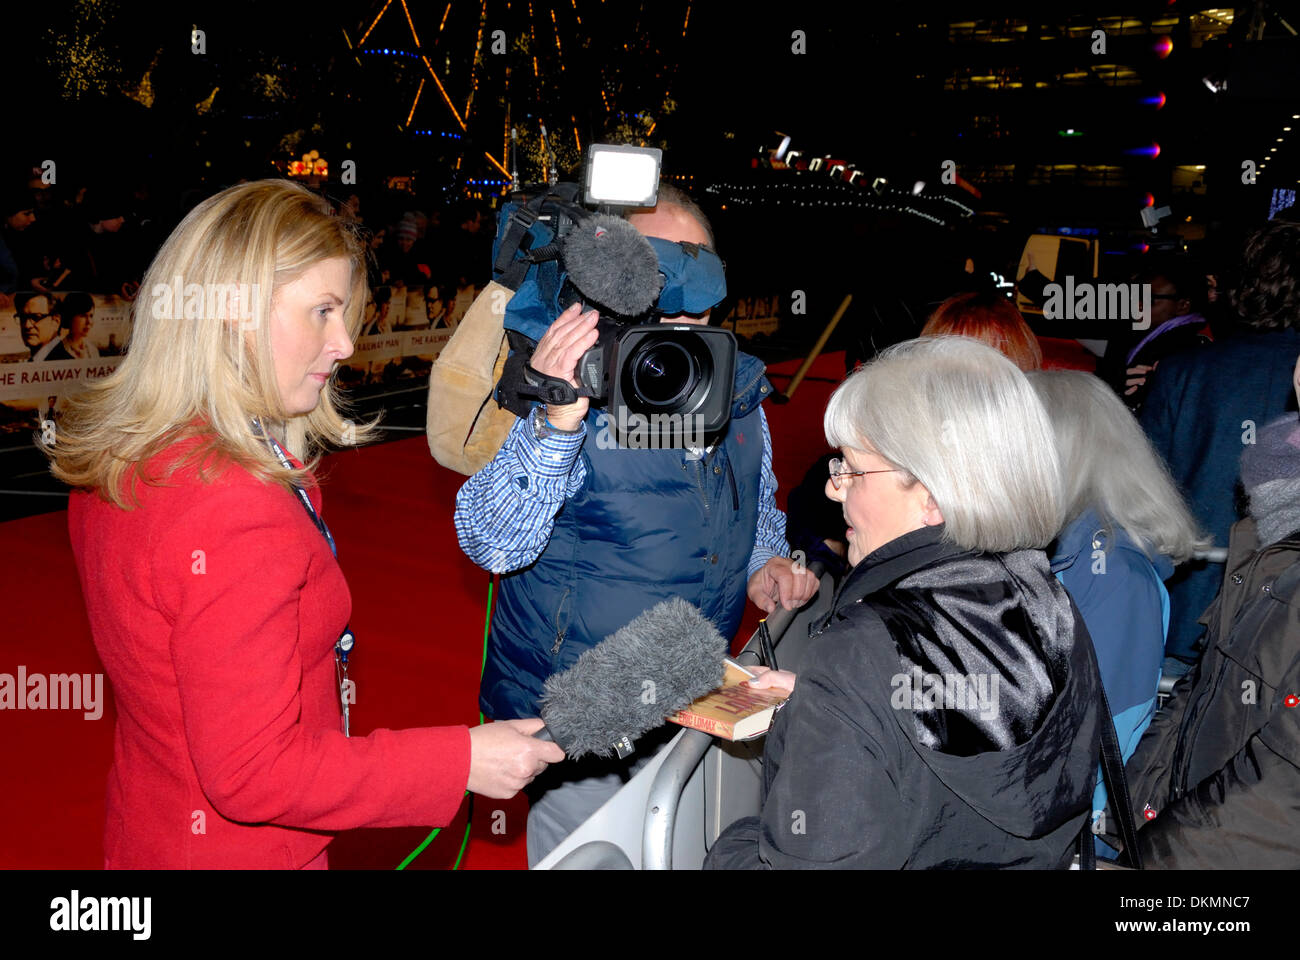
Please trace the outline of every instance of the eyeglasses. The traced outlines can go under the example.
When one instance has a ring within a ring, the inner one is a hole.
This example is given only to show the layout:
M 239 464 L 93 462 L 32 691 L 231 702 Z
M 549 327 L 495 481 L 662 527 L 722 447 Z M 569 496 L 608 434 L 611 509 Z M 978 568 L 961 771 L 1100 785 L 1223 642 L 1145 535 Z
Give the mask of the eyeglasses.
M 843 485 L 841 481 L 846 478 L 854 477 L 871 474 L 890 472 L 900 472 L 900 468 L 891 468 L 878 470 L 860 471 L 843 470 L 845 462 L 838 458 L 832 458 L 828 463 L 830 478 L 834 489 L 839 490 Z
M 17 315 L 22 322 L 31 322 L 35 323 L 54 316 L 54 313 L 46 313 L 42 314 L 32 313 L 22 313 Z

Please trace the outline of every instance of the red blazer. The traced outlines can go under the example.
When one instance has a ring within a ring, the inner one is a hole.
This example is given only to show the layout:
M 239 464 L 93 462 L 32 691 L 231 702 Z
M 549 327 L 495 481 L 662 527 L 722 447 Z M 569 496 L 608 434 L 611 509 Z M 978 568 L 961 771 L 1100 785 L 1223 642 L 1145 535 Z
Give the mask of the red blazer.
M 228 467 L 209 485 L 200 482 L 193 467 L 178 471 L 164 488 L 138 484 L 142 507 L 124 511 L 93 494 L 74 492 L 69 502 L 69 530 L 94 639 L 114 692 L 117 710 L 104 842 L 106 868 L 301 868 L 320 855 L 336 831 L 360 827 L 437 826 L 448 824 L 460 806 L 469 773 L 470 739 L 466 726 L 375 731 L 366 737 L 343 737 L 332 648 L 351 612 L 350 593 L 338 563 L 300 502 L 281 486 L 262 483 L 241 467 Z M 191 439 L 171 447 L 160 461 L 197 442 Z M 320 509 L 319 490 L 310 491 L 314 506 Z

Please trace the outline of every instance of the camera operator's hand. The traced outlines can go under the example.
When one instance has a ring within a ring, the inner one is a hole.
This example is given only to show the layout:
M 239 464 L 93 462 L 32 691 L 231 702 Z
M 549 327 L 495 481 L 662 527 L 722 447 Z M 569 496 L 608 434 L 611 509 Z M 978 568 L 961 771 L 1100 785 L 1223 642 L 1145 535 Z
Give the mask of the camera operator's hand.
M 586 351 L 596 344 L 598 337 L 596 326 L 599 314 L 594 310 L 582 313 L 582 304 L 574 304 L 564 311 L 547 330 L 538 343 L 531 360 L 531 366 L 541 374 L 566 380 L 575 388 L 579 385 L 576 376 L 578 362 Z M 579 428 L 588 411 L 589 399 L 581 396 L 574 404 L 546 407 L 547 420 L 558 430 L 574 431 Z
M 749 599 L 766 613 L 772 613 L 779 605 L 789 610 L 799 609 L 818 591 L 819 581 L 803 565 L 796 565 L 791 558 L 773 557 L 749 578 L 747 592 Z
M 564 759 L 563 750 L 554 743 L 537 739 L 531 736 L 543 727 L 543 721 L 538 718 L 490 722 L 470 729 L 471 755 L 467 790 L 495 799 L 509 799 L 545 769 L 547 765 Z

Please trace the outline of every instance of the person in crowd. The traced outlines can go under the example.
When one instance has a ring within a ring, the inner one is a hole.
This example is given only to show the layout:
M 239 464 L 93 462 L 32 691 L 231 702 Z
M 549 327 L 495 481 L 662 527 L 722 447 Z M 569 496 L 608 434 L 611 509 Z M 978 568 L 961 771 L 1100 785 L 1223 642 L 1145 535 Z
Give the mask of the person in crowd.
M 1014 305 L 995 289 L 960 292 L 939 303 L 922 329 L 921 336 L 965 336 L 984 342 L 1012 360 L 1024 372 L 1042 369 L 1043 355 L 1040 342 Z M 819 559 L 838 581 L 847 569 L 845 558 L 845 523 L 842 512 L 824 496 L 825 473 L 832 454 L 828 453 L 815 462 L 798 487 L 791 490 L 788 499 L 788 536 L 793 547 L 804 552 L 809 562 Z
M 348 193 L 341 202 L 338 207 L 338 212 L 339 216 L 346 220 L 358 222 L 362 222 L 361 209 L 361 197 L 357 192 L 353 191 Z
M 0 294 L 13 294 L 18 290 L 20 281 L 30 280 L 30 270 L 25 271 L 20 261 L 24 259 L 21 236 L 37 219 L 34 200 L 31 194 L 25 191 L 12 190 L 5 192 L 0 209 Z
M 29 359 L 35 361 L 43 358 L 56 340 L 60 325 L 60 316 L 55 310 L 53 297 L 43 293 L 21 293 L 14 297 L 15 316 L 19 324 L 21 336 L 30 353 Z
M 1048 551 L 1053 572 L 1070 593 L 1092 638 L 1122 758 L 1128 760 L 1154 715 L 1169 616 L 1168 593 L 1163 582 L 1171 576 L 1175 565 L 1207 546 L 1166 468 L 1120 398 L 1099 378 L 1080 371 L 1029 373 L 1029 379 L 1052 422 L 1061 463 L 1066 521 Z M 1105 809 L 1106 788 L 1099 778 L 1093 802 L 1093 811 Z M 1112 857 L 1115 851 L 1098 847 L 1098 853 Z
M 1284 412 L 1292 401 L 1291 365 L 1300 348 L 1300 223 L 1279 216 L 1251 235 L 1246 244 L 1231 302 L 1241 326 L 1235 336 L 1217 337 L 1214 343 L 1167 357 L 1151 375 L 1150 390 L 1139 414 L 1140 423 L 1189 503 L 1196 521 L 1218 544 L 1226 543 L 1231 524 L 1238 518 L 1235 490 L 1241 451 L 1256 442 L 1258 429 Z M 1172 612 L 1163 673 L 1175 677 L 1187 672 L 1200 655 L 1204 627 L 1199 620 L 1219 589 L 1223 571 L 1218 565 L 1192 562 L 1182 565 L 1168 584 Z
M 365 299 L 364 245 L 323 199 L 288 181 L 266 180 L 236 185 L 198 204 L 164 242 L 146 276 L 146 290 L 166 289 L 180 276 L 186 285 L 249 284 L 252 304 L 227 304 L 226 315 L 187 319 L 184 303 L 142 298 L 134 304 L 131 348 L 115 371 L 72 399 L 49 452 L 54 475 L 75 488 L 69 502 L 69 531 L 95 645 L 113 687 L 118 717 L 108 786 L 104 866 L 115 868 L 323 868 L 333 832 L 359 827 L 448 824 L 467 790 L 509 798 L 563 752 L 533 736 L 541 720 L 390 730 L 348 736 L 348 686 L 336 678 L 350 643 L 351 598 L 324 521 L 312 467 L 323 441 L 347 436 L 330 380 L 339 363 L 351 355 Z
M 1123 330 L 1109 340 L 1105 354 L 1098 368 L 1098 375 L 1106 379 L 1132 410 L 1139 411 L 1148 391 L 1148 377 L 1162 359 L 1174 353 L 1208 344 L 1214 341 L 1210 322 L 1200 311 L 1206 302 L 1206 275 L 1185 259 L 1175 259 L 1143 271 L 1134 280 L 1144 288 L 1149 284 L 1151 297 L 1149 328 L 1141 331 Z
M 1068 867 L 1087 832 L 1103 720 L 1096 661 L 1086 628 L 1042 552 L 1062 526 L 1061 475 L 1051 423 L 1023 373 L 1006 356 L 968 337 L 926 337 L 889 347 L 835 390 L 823 418 L 827 442 L 843 451 L 831 465 L 825 494 L 842 505 L 848 525 L 850 571 L 808 652 L 796 685 L 790 673 L 768 671 L 753 685 L 793 687 L 792 697 L 776 715 L 765 745 L 761 816 L 740 819 L 721 833 L 705 861 L 709 868 L 816 868 Z
M 461 548 L 478 566 L 503 575 L 492 622 L 479 704 L 486 715 L 499 718 L 535 715 L 547 676 L 571 666 L 579 655 L 658 602 L 676 596 L 698 605 L 725 638 L 738 629 L 747 595 L 765 611 L 802 606 L 817 590 L 816 579 L 789 560 L 784 516 L 776 505 L 770 434 L 761 402 L 772 393 L 761 360 L 738 352 L 729 425 L 704 448 L 625 449 L 599 438 L 609 427 L 585 397 L 566 405 L 537 405 L 531 417 L 518 419 L 495 458 L 465 482 L 457 496 L 455 523 Z M 649 735 L 639 742 L 640 754 L 625 762 L 590 759 L 554 768 L 529 790 L 528 852 L 534 865 L 618 790 L 634 762 L 643 762 L 661 741 Z M 530 362 L 538 372 L 574 383 L 578 359 L 597 341 L 596 314 L 576 304 L 559 315 L 538 342 Z M 713 248 L 713 234 L 705 216 L 683 191 L 661 184 L 656 207 L 634 211 L 627 218 L 644 236 Z M 664 318 L 671 323 L 708 323 L 707 312 Z
M 988 293 L 963 293 L 952 297 L 940 304 L 921 330 L 921 336 L 958 335 L 972 337 L 985 343 L 1007 356 L 1023 371 L 1042 369 L 1043 355 L 1037 338 L 1014 305 L 1005 297 L 996 292 Z
M 1300 804 L 1300 622 L 1294 614 L 1300 601 L 1300 419 L 1289 411 L 1260 429 L 1256 442 L 1243 448 L 1240 480 L 1249 500 L 1248 516 L 1233 525 L 1223 589 L 1206 614 L 1209 641 L 1198 665 L 1178 682 L 1166 707 L 1157 715 L 1125 768 L 1134 809 L 1139 809 L 1137 841 L 1145 867 L 1161 869 L 1300 869 L 1300 833 L 1296 825 Z M 1295 394 L 1300 401 L 1300 366 L 1293 373 Z M 1108 841 L 1120 844 L 1113 828 Z
M 127 237 L 119 235 L 125 225 L 128 200 L 110 191 L 95 191 L 88 194 L 82 206 L 83 225 L 67 243 L 67 255 L 60 257 L 69 274 L 61 281 L 60 290 L 76 289 L 95 293 L 116 294 L 130 298 L 134 294 L 139 276 L 132 276 L 134 265 L 128 262 L 127 251 L 132 245 Z
M 430 261 L 425 244 L 419 241 L 419 225 L 414 214 L 408 213 L 397 224 L 386 244 L 388 249 L 381 251 L 380 262 L 391 283 L 419 287 L 429 282 L 431 270 Z
M 98 350 L 88 336 L 94 321 L 94 301 L 91 295 L 81 292 L 67 294 L 58 305 L 61 329 L 59 337 L 49 343 L 43 360 L 91 359 L 100 357 Z

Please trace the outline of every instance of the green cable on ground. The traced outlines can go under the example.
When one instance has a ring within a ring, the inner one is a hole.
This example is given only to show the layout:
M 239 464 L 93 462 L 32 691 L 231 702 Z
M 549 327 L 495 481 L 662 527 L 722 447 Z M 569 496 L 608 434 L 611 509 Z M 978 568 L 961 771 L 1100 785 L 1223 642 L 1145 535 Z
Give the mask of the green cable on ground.
M 485 619 L 483 655 L 481 665 L 480 677 L 482 676 L 486 663 L 487 645 L 493 599 L 493 578 L 490 574 L 487 608 Z M 466 795 L 470 797 L 466 829 L 460 850 L 452 869 L 457 871 L 467 846 L 472 823 L 473 801 L 473 795 L 467 790 Z M 440 833 L 441 828 L 435 828 L 416 849 L 411 852 L 395 870 L 404 870 Z M 484 715 L 480 709 L 479 716 L 480 726 L 484 721 Z
M 435 828 L 415 850 L 414 849 L 395 870 L 404 870 L 406 866 L 414 860 L 432 841 L 439 833 L 441 828 Z

